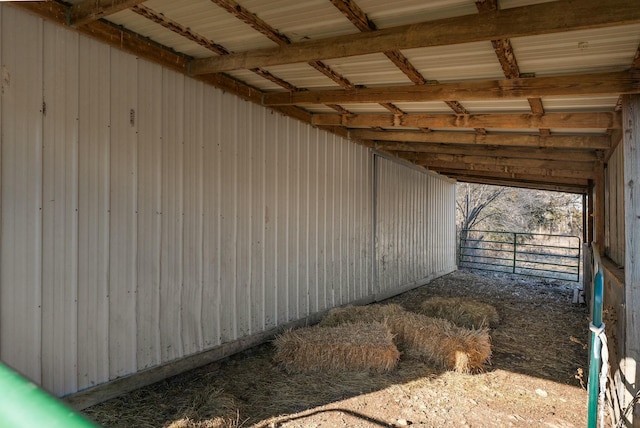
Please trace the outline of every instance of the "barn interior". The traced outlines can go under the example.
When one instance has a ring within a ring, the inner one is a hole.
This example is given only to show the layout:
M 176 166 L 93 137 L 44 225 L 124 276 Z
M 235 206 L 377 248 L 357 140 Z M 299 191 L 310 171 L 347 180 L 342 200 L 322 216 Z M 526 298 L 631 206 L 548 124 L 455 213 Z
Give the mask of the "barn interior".
M 624 414 L 640 387 L 640 265 L 640 205 L 635 195 L 640 178 L 640 8 L 638 0 L 398 0 L 309 0 L 294 2 L 278 0 L 58 0 L 4 3 L 0 10 L 2 77 L 2 236 L 0 357 L 57 395 L 89 405 L 140 384 L 140 372 L 149 383 L 260 343 L 277 329 L 308 321 L 333 306 L 382 300 L 455 270 L 453 203 L 455 181 L 569 192 L 585 195 L 585 267 L 595 259 L 604 276 L 605 302 L 617 322 L 606 327 L 612 338 L 609 406 L 616 419 L 635 427 L 640 425 L 640 406 Z M 314 261 L 331 246 L 344 269 L 342 285 L 305 301 L 295 279 L 285 291 L 269 293 L 267 279 L 258 289 L 239 262 L 247 257 L 251 267 L 269 277 L 269 231 L 256 235 L 251 228 L 265 229 L 271 218 L 287 236 L 274 236 L 274 264 L 288 278 L 321 270 Z M 248 320 L 222 311 L 215 331 L 207 333 L 201 302 L 218 299 L 219 307 L 244 305 Z M 236 284 L 234 291 L 207 296 L 207 256 Z M 428 250 L 429 268 L 398 272 L 379 268 L 391 260 L 417 257 Z M 412 239 L 394 241 L 395 249 L 377 247 L 382 235 L 408 233 L 428 229 L 417 246 Z M 177 297 L 183 308 L 173 321 L 145 317 Z M 396 219 L 433 209 L 429 222 L 396 229 Z M 181 284 L 196 283 L 162 294 L 162 284 L 145 289 L 144 281 L 155 284 L 156 275 Z M 206 237 L 218 242 L 251 242 L 228 257 Z M 88 303 L 72 318 L 59 314 L 60 308 L 74 308 L 77 296 Z M 269 205 L 271 187 L 285 192 L 284 205 Z M 161 344 L 163 334 L 184 337 L 177 343 Z M 100 318 L 86 333 L 79 319 Z M 103 285 L 83 295 L 82 281 Z M 83 364 L 80 354 L 82 347 L 95 347 Z M 228 155 L 218 157 L 227 141 L 235 142 Z M 128 334 L 110 335 L 107 331 L 126 331 L 131 323 L 138 325 Z M 215 232 L 206 226 L 219 216 L 221 226 Z M 208 136 L 219 149 L 207 153 Z M 585 275 L 586 290 L 592 290 L 590 275 Z M 177 255 L 168 247 L 174 244 L 183 248 Z M 314 251 L 304 241 L 321 242 Z M 154 110 L 151 105 L 181 106 Z M 249 199 L 238 195 L 250 187 Z M 304 264 L 293 256 L 303 251 Z

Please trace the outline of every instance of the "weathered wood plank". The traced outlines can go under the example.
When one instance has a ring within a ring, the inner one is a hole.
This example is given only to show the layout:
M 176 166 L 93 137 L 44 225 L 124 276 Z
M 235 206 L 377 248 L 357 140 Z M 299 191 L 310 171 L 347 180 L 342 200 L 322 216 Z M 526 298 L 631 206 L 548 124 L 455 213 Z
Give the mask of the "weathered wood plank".
M 492 165 L 506 167 L 510 166 L 549 169 L 558 169 L 578 171 L 592 172 L 595 166 L 594 162 L 581 162 L 539 159 L 523 158 L 505 158 L 497 156 L 456 155 L 449 154 L 429 153 L 410 153 L 400 152 L 400 156 L 406 159 L 419 162 L 426 161 L 430 163 L 440 161 L 447 162 L 460 163 L 472 165 Z
M 363 130 L 350 130 L 348 138 L 361 140 L 388 141 L 426 143 L 446 143 L 478 145 L 537 147 L 575 148 L 588 149 L 607 149 L 610 145 L 610 140 L 608 136 L 588 135 L 553 135 L 547 136 L 515 134 L 490 134 L 482 135 L 474 133 L 450 132 L 435 131 L 427 133 L 416 131 L 385 131 Z
M 532 98 L 539 97 L 579 95 L 620 94 L 640 93 L 640 70 L 632 69 L 627 71 L 508 79 L 473 81 L 455 82 L 419 85 L 361 88 L 349 90 L 322 90 L 295 92 L 282 92 L 265 94 L 262 101 L 265 106 L 318 104 L 327 103 L 348 103 L 411 102 L 444 101 L 450 100 L 467 101 Z
M 582 1 L 563 0 L 547 3 L 437 20 L 370 32 L 307 41 L 274 48 L 257 49 L 220 57 L 205 58 L 192 61 L 190 70 L 194 75 L 308 61 L 321 59 L 345 57 L 395 50 L 434 46 L 439 46 L 526 36 L 634 23 L 640 22 L 640 11 L 635 0 L 618 0 L 606 2 L 595 0 Z
M 571 159 L 577 162 L 602 160 L 602 154 L 593 150 L 575 150 L 540 148 L 505 147 L 495 146 L 475 146 L 451 144 L 421 143 L 382 142 L 376 144 L 375 148 L 392 151 L 403 152 L 434 153 L 456 155 L 466 155 L 489 156 L 553 160 L 562 159 Z
M 626 249 L 625 262 L 625 354 L 621 365 L 622 377 L 625 381 L 626 390 L 623 397 L 623 405 L 630 403 L 633 397 L 640 389 L 640 327 L 640 267 L 640 96 L 627 96 L 623 98 L 624 146 L 624 166 L 625 244 Z M 628 422 L 634 427 L 640 426 L 640 403 L 636 403 Z
M 555 168 L 532 167 L 501 165 L 495 165 L 475 163 L 475 164 L 458 161 L 426 160 L 416 160 L 415 163 L 419 165 L 424 166 L 430 169 L 452 169 L 474 171 L 499 172 L 504 172 L 512 174 L 518 174 L 531 175 L 543 177 L 558 177 L 575 178 L 592 179 L 594 175 L 593 172 Z
M 350 114 L 346 115 L 328 114 L 313 114 L 312 119 L 312 124 L 317 126 L 378 127 L 444 128 L 500 128 L 523 129 L 554 128 L 558 129 L 565 128 L 575 129 L 580 128 L 592 129 L 597 128 L 606 129 L 621 128 L 621 115 L 616 112 L 588 112 L 586 113 L 548 113 L 543 115 L 529 114 L 484 114 L 462 115 L 436 114 L 406 114 L 402 115 L 380 114 Z

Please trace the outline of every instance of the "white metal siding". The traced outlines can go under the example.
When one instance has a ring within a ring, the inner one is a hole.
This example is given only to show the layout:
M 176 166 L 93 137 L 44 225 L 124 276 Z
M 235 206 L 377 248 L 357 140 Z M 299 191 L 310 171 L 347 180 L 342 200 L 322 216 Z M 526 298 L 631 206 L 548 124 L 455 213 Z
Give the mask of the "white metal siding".
M 455 270 L 455 184 L 449 180 L 434 174 L 419 171 L 383 157 L 376 157 L 376 206 L 376 259 L 378 292 L 383 293 Z
M 42 258 L 42 85 L 43 25 L 41 21 L 9 8 L 3 8 L 1 29 L 2 77 L 2 127 L 1 131 L 2 151 L 2 200 L 0 282 L 0 325 L 4 328 L 0 335 L 0 358 L 17 369 L 28 374 L 35 382 L 41 382 Z
M 54 393 L 64 395 L 246 337 L 326 309 L 373 296 L 378 291 L 373 279 L 374 191 L 373 155 L 368 149 L 213 88 L 8 7 L 0 6 L 2 83 L 0 106 L 1 148 L 0 358 Z M 379 164 L 381 189 L 376 196 L 385 220 L 384 239 L 394 246 L 384 260 L 393 268 L 385 274 L 383 288 L 386 292 L 450 269 L 453 255 L 453 185 L 447 181 L 382 159 Z M 436 240 L 427 228 L 441 234 Z

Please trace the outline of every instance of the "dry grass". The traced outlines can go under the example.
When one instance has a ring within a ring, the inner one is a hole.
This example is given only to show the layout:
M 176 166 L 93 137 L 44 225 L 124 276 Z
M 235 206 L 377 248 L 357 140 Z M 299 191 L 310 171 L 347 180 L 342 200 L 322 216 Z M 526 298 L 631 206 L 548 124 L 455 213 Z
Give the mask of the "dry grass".
M 237 399 L 213 384 L 202 385 L 191 381 L 183 382 L 176 380 L 161 382 L 165 387 L 148 388 L 137 390 L 88 409 L 83 412 L 92 419 L 99 421 L 101 425 L 115 427 L 135 427 L 139 428 L 150 427 L 185 428 L 236 428 L 242 425 L 239 419 L 240 407 Z M 181 390 L 178 395 L 171 390 Z M 136 403 L 132 408 L 131 403 Z
M 432 318 L 419 314 L 406 312 L 389 318 L 388 322 L 400 345 L 410 355 L 427 360 L 444 369 L 465 373 L 479 371 L 490 358 L 491 354 L 491 344 L 487 329 L 472 330 L 459 327 L 444 319 Z
M 253 427 L 268 428 L 303 412 L 314 412 L 332 403 L 340 407 L 362 412 L 394 425 L 400 413 L 417 426 L 464 426 L 465 417 L 470 426 L 506 426 L 515 422 L 512 415 L 537 417 L 529 421 L 521 421 L 520 426 L 535 426 L 541 416 L 554 414 L 573 424 L 554 421 L 555 426 L 585 425 L 581 404 L 585 399 L 581 390 L 556 390 L 557 401 L 551 401 L 554 395 L 553 385 L 580 387 L 575 377 L 577 368 L 586 368 L 586 350 L 569 338 L 575 337 L 584 342 L 589 339 L 585 307 L 571 305 L 572 290 L 566 287 L 530 280 L 480 276 L 461 271 L 438 279 L 427 285 L 395 297 L 391 301 L 410 311 L 419 312 L 421 303 L 432 296 L 463 297 L 493 303 L 500 313 L 501 323 L 491 332 L 492 344 L 491 369 L 479 375 L 469 376 L 452 371 L 446 372 L 425 357 L 401 359 L 393 371 L 376 372 L 288 373 L 273 361 L 274 348 L 270 342 L 205 367 L 141 389 L 82 411 L 106 427 L 167 427 L 174 423 L 192 423 L 191 427 L 204 427 L 221 419 L 225 427 Z M 306 424 L 305 420 L 292 421 L 282 426 L 345 426 L 344 413 L 318 413 L 324 420 Z M 537 388 L 548 390 L 549 398 L 541 399 L 533 391 Z M 485 410 L 487 420 L 468 419 L 481 413 Z M 410 415 L 412 405 L 417 413 Z M 211 402 L 205 398 L 213 393 Z M 405 350 L 410 357 L 414 351 Z
M 282 335 L 278 336 L 274 342 L 275 348 L 274 360 L 284 368 L 288 373 L 304 372 L 377 371 L 387 371 L 392 369 L 397 365 L 400 354 L 393 341 L 392 334 L 387 326 L 379 322 L 357 323 L 333 327 L 312 327 L 288 331 Z
M 330 327 L 339 326 L 344 324 L 355 323 L 383 322 L 390 317 L 404 312 L 404 310 L 399 304 L 388 304 L 384 305 L 378 304 L 363 306 L 349 306 L 332 309 L 329 313 L 318 325 L 322 327 Z
M 489 304 L 480 302 L 469 298 L 453 297 L 431 297 L 423 302 L 420 306 L 420 313 L 430 317 L 446 319 L 458 326 L 472 329 L 476 329 L 488 327 L 495 328 L 499 322 L 499 316 L 495 307 Z

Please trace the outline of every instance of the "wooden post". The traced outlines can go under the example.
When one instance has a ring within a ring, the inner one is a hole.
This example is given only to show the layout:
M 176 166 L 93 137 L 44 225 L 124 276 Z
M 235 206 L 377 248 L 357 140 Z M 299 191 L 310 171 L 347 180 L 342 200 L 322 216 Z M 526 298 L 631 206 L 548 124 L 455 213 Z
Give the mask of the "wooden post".
M 625 336 L 625 351 L 621 363 L 622 379 L 626 386 L 622 405 L 627 406 L 640 389 L 640 240 L 640 95 L 625 95 L 623 99 L 623 114 L 624 176 L 625 235 Z M 637 403 L 632 415 L 627 422 L 636 428 L 640 427 L 640 403 Z
M 597 162 L 595 168 L 595 243 L 596 241 L 603 252 L 605 247 L 605 191 L 604 163 L 600 162 Z
M 587 241 L 590 245 L 593 241 L 594 229 L 594 188 L 593 181 L 589 179 L 589 186 L 587 202 L 588 202 L 587 211 Z

